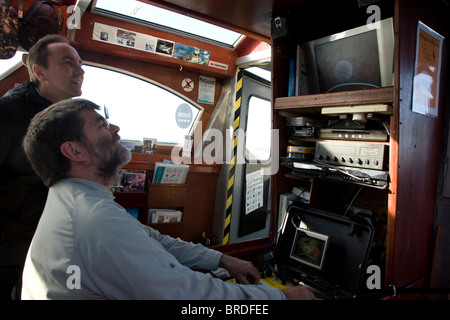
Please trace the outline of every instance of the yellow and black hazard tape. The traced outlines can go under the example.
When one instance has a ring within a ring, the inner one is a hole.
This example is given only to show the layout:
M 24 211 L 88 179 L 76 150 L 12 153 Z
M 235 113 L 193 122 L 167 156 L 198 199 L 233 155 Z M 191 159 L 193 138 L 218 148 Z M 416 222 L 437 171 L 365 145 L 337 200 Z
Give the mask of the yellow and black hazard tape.
M 229 242 L 230 231 L 231 217 L 233 197 L 233 192 L 235 176 L 235 169 L 237 153 L 237 140 L 238 134 L 235 133 L 239 127 L 240 117 L 241 111 L 242 89 L 242 84 L 243 70 L 238 68 L 236 88 L 235 107 L 234 111 L 233 132 L 233 144 L 232 157 L 229 166 L 229 170 L 227 192 L 226 211 L 224 227 L 223 240 L 223 244 L 228 244 Z

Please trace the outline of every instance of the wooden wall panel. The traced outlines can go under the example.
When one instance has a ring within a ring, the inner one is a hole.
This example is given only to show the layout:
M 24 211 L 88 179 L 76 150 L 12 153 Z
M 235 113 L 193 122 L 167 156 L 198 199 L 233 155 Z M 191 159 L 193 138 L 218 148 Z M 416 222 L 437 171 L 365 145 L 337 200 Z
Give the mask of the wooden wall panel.
M 411 111 L 417 23 L 420 20 L 436 31 L 445 34 L 443 28 L 445 19 L 435 2 L 399 0 L 398 5 L 398 23 L 400 39 L 399 48 L 399 138 L 397 189 L 397 203 L 395 217 L 395 230 L 393 256 L 389 264 L 391 273 L 395 274 L 389 280 L 397 285 L 403 285 L 409 282 L 421 279 L 427 276 L 428 272 L 433 230 L 438 172 L 442 145 L 444 94 L 441 89 L 440 109 L 438 118 L 421 115 Z M 443 54 L 443 69 L 441 73 L 441 81 L 445 81 L 447 76 L 446 67 L 447 48 Z
M 2 96 L 9 90 L 14 87 L 14 84 L 18 83 L 22 83 L 28 80 L 29 80 L 28 72 L 27 67 L 23 66 L 18 69 L 12 73 L 6 78 L 1 81 L 0 82 L 0 96 Z
M 189 191 L 184 208 L 186 212 L 190 212 L 190 214 L 183 217 L 184 225 L 183 239 L 187 239 L 189 241 L 199 242 L 203 231 L 209 237 L 212 233 L 212 229 L 214 217 L 214 211 L 216 190 L 217 184 L 218 174 L 200 173 L 192 173 L 190 172 L 187 177 L 186 182 Z

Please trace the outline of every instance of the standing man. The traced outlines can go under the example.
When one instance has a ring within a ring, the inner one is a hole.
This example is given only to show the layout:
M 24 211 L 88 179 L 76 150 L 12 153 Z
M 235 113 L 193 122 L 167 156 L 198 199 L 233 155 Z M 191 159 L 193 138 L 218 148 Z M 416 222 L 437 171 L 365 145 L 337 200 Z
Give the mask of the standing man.
M 23 275 L 22 299 L 238 299 L 314 299 L 312 293 L 304 287 L 298 286 L 283 290 L 259 285 L 259 271 L 249 262 L 228 256 L 200 245 L 162 235 L 157 231 L 141 223 L 129 215 L 126 210 L 115 202 L 111 188 L 120 168 L 131 159 L 130 152 L 120 144 L 119 127 L 108 123 L 97 111 L 100 107 L 86 99 L 71 99 L 54 104 L 33 118 L 24 140 L 24 148 L 27 156 L 36 172 L 50 189 L 45 207 L 26 259 Z M 226 283 L 209 275 L 191 270 L 195 267 L 205 270 L 216 270 L 219 266 L 227 269 L 231 276 L 248 285 Z
M 27 251 L 43 209 L 48 191 L 39 178 L 34 172 L 23 151 L 22 142 L 31 118 L 37 113 L 43 110 L 53 103 L 65 99 L 80 96 L 84 73 L 79 55 L 66 38 L 58 35 L 49 35 L 42 38 L 30 49 L 27 64 L 30 80 L 16 86 L 0 98 L 0 300 L 10 299 L 15 287 L 15 299 L 20 298 L 20 291 L 22 271 Z

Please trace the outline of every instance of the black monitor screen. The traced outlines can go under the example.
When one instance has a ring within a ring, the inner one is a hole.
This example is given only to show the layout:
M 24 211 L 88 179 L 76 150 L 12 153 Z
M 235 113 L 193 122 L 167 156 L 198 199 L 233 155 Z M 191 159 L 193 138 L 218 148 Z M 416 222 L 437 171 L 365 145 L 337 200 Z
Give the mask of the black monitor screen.
M 319 84 L 320 93 L 346 90 L 354 88 L 373 87 L 380 87 L 382 84 L 380 70 L 379 54 L 376 30 L 370 31 L 332 41 L 317 45 L 314 47 L 316 58 L 316 62 Z

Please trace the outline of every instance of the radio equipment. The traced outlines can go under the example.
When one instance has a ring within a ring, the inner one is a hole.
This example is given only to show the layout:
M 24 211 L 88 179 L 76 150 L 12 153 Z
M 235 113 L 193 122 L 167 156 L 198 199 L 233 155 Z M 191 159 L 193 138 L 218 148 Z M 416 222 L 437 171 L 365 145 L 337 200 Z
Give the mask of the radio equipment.
M 388 136 L 386 130 L 358 130 L 334 129 L 326 128 L 324 129 L 320 129 L 318 136 L 321 139 L 343 140 L 364 141 L 374 141 L 383 142 L 387 140 Z
M 383 142 L 388 140 L 388 129 L 386 124 L 379 115 L 370 113 L 368 114 L 340 114 L 338 119 L 330 122 L 327 128 L 321 128 L 318 132 L 318 138 L 323 139 L 343 140 L 364 141 L 374 141 Z
M 289 137 L 306 138 L 315 138 L 317 135 L 317 130 L 325 125 L 325 122 L 322 120 L 318 120 L 313 118 L 307 117 L 287 117 L 286 120 L 286 124 L 287 132 Z
M 386 145 L 341 141 L 320 141 L 316 143 L 314 160 L 318 162 L 339 166 L 347 166 L 367 169 L 382 170 L 386 169 L 388 154 Z

